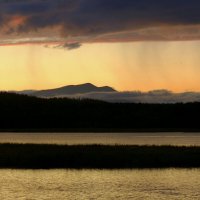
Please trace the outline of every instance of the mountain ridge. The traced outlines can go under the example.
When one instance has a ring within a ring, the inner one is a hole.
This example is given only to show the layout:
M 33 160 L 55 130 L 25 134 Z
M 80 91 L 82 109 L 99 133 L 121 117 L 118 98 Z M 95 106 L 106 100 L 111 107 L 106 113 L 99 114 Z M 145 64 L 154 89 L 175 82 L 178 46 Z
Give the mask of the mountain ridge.
M 189 92 L 175 93 L 164 89 L 148 91 L 149 92 L 135 91 L 118 91 L 108 86 L 104 86 L 98 87 L 90 83 L 85 83 L 78 85 L 69 85 L 57 88 L 44 90 L 34 90 L 14 91 L 10 91 L 10 92 L 43 98 L 68 98 L 77 99 L 75 98 L 82 99 L 92 99 L 104 101 L 108 102 L 127 103 L 170 103 L 183 103 L 196 102 L 200 102 L 200 92 Z
M 74 85 L 70 85 L 64 86 L 57 88 L 51 89 L 41 90 L 30 92 L 30 90 L 29 89 L 27 94 L 30 95 L 41 97 L 49 97 L 62 96 L 69 95 L 82 94 L 96 92 L 116 92 L 116 90 L 111 87 L 107 86 L 103 86 L 99 87 L 94 85 L 90 83 L 83 83 L 85 84 Z M 17 92 L 19 93 L 23 92 L 23 94 L 26 94 L 26 91 L 20 91 L 22 92 Z

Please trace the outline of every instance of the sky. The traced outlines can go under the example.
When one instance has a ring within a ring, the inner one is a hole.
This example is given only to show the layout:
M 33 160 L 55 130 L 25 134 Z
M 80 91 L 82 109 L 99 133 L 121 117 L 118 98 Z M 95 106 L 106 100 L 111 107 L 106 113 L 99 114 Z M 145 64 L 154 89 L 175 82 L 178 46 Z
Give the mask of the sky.
M 71 84 L 79 84 L 89 82 L 99 86 L 106 85 L 111 86 L 120 91 L 146 91 L 160 89 L 165 89 L 176 92 L 193 91 L 200 91 L 200 80 L 199 76 L 200 72 L 200 12 L 200 1 L 196 0 L 174 0 L 172 1 L 160 0 L 50 0 L 0 0 L 0 90 L 14 90 L 55 88 L 61 86 Z

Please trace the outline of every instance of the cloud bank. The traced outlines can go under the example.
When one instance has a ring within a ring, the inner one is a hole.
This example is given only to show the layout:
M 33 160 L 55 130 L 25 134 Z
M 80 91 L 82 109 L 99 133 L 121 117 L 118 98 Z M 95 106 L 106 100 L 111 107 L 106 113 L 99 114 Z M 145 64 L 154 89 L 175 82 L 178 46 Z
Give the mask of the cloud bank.
M 81 98 L 94 99 L 106 101 L 110 102 L 127 103 L 166 103 L 164 104 L 173 103 L 183 103 L 196 102 L 200 102 L 200 93 L 196 92 L 175 93 L 165 90 L 156 90 L 158 91 L 142 92 L 113 92 L 93 93 L 89 93 L 73 95 L 68 95 L 64 97 L 75 98 Z
M 0 5 L 0 45 L 12 44 L 37 43 L 57 43 L 62 46 L 71 49 L 67 44 L 75 44 L 95 42 L 115 42 L 138 41 L 160 41 L 183 40 L 200 40 L 200 1 L 196 0 L 175 0 L 171 1 L 161 0 L 55 0 L 1 0 Z

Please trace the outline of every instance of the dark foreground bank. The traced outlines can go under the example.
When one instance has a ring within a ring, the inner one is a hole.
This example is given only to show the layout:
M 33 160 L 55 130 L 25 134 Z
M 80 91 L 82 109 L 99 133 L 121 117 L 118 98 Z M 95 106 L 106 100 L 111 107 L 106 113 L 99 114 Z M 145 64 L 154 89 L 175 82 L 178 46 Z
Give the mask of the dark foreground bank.
M 134 146 L 118 145 L 114 146 L 102 145 L 75 145 L 71 146 L 53 145 L 21 144 L 0 144 L 0 168 L 32 169 L 51 169 L 55 168 L 90 169 L 106 169 L 151 168 L 167 168 L 171 167 L 184 168 L 196 168 L 200 167 L 200 147 L 185 147 L 163 146 Z

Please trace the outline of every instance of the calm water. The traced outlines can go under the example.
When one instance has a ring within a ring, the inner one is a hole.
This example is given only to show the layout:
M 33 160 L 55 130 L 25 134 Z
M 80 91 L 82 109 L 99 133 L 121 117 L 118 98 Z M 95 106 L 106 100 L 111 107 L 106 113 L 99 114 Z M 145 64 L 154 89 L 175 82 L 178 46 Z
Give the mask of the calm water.
M 200 200 L 200 169 L 187 170 L 169 169 L 167 170 L 111 170 L 113 171 L 105 170 L 84 170 L 80 171 L 72 170 L 37 170 L 33 171 L 29 170 L 0 170 L 0 196 L 1 200 L 39 200 L 64 200 L 62 199 L 71 200 L 113 200 L 127 200 L 131 199 L 140 200 Z
M 3 200 L 59 200 L 99 200 L 127 200 L 131 199 L 136 200 L 200 200 L 200 169 L 185 169 L 147 170 L 66 170 L 14 170 L 8 169 L 6 170 L 0 170 L 0 199 Z M 100 133 L 26 133 L 0 133 L 0 143 L 8 142 L 13 143 L 32 143 L 65 144 L 92 144 L 96 143 L 101 144 L 156 144 L 161 145 L 165 144 L 178 145 L 196 145 L 200 146 L 200 134 L 196 133 L 184 134 L 186 133 Z
M 200 133 L 0 133 L 0 143 L 35 143 L 58 144 L 71 144 L 69 145 L 76 144 L 134 144 L 141 145 L 145 144 L 152 145 L 169 145 L 167 144 L 174 145 L 193 145 L 200 146 Z

